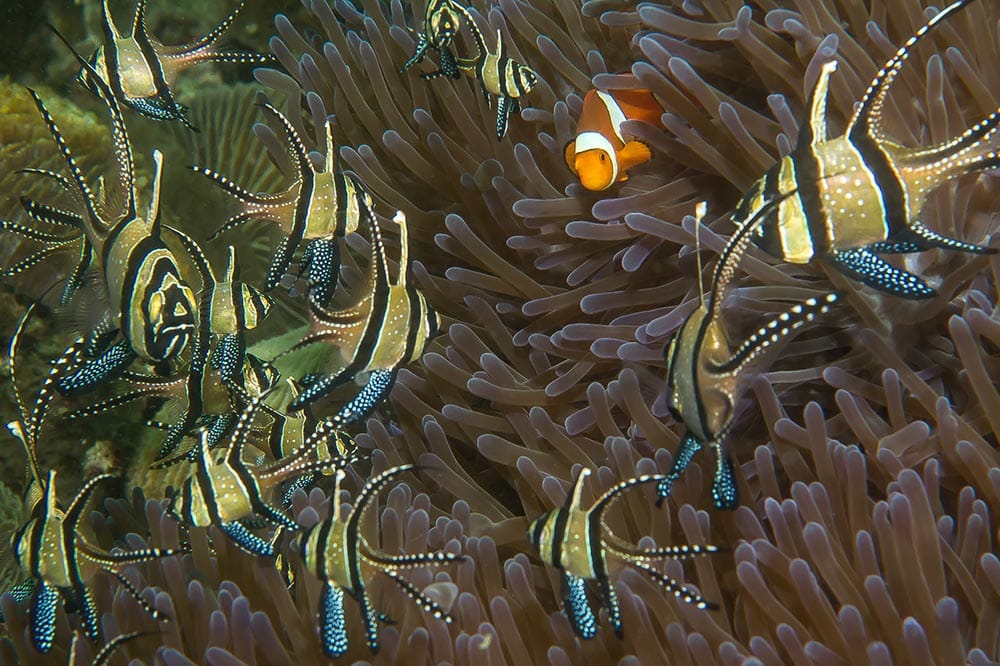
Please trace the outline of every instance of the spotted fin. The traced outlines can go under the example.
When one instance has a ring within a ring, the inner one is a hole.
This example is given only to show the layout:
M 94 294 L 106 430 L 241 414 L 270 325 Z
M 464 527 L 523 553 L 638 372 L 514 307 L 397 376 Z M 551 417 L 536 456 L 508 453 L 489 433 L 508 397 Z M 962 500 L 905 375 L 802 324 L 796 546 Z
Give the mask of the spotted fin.
M 239 522 L 234 521 L 221 523 L 219 526 L 226 535 L 230 537 L 235 544 L 250 554 L 265 557 L 274 557 L 274 548 L 272 544 L 255 535 Z
M 882 292 L 910 299 L 922 299 L 934 297 L 937 293 L 920 278 L 906 271 L 898 269 L 865 248 L 841 250 L 830 253 L 827 258 L 838 270 Z
M 91 391 L 101 384 L 114 378 L 123 373 L 136 357 L 135 353 L 127 340 L 120 340 L 110 347 L 98 358 L 88 361 L 71 374 L 61 377 L 56 384 L 57 390 L 64 395 L 77 395 Z
M 32 592 L 34 588 L 34 580 L 28 579 L 7 589 L 3 594 L 9 594 L 17 604 L 22 603 L 31 597 Z M 0 622 L 7 622 L 1 610 L 0 613 Z
M 603 604 L 608 611 L 609 622 L 616 636 L 620 639 L 624 637 L 624 633 L 621 610 L 616 591 L 613 584 L 609 578 L 604 577 L 598 580 L 599 587 L 600 587 Z
M 645 573 L 662 588 L 677 598 L 700 609 L 707 610 L 717 610 L 719 606 L 711 602 L 706 601 L 702 596 L 692 589 L 680 584 L 670 576 L 659 571 L 644 561 L 632 561 L 632 564 Z
M 597 633 L 597 622 L 592 610 L 588 604 L 584 579 L 565 572 L 562 572 L 562 592 L 565 611 L 576 634 L 581 638 L 590 639 Z
M 979 245 L 960 241 L 940 234 L 926 227 L 920 221 L 914 221 L 906 231 L 916 237 L 918 243 L 922 243 L 926 246 L 977 254 L 997 254 L 997 248 Z
M 346 620 L 344 608 L 344 590 L 332 582 L 327 582 L 322 590 L 320 604 L 321 641 L 324 652 L 329 658 L 335 658 L 344 654 L 348 648 L 348 639 L 346 631 Z
M 739 496 L 733 461 L 721 443 L 710 444 L 716 451 L 716 469 L 713 476 L 712 496 L 715 507 L 721 510 L 734 510 L 738 504 Z
M 876 242 L 866 247 L 868 250 L 876 254 L 901 254 L 919 252 L 928 249 L 921 244 L 911 240 L 896 240 Z
M 393 386 L 396 374 L 396 370 L 375 370 L 370 372 L 367 382 L 361 391 L 338 411 L 332 418 L 337 424 L 348 424 L 353 423 L 363 418 L 373 410 L 386 396 Z
M 670 494 L 673 484 L 684 472 L 697 452 L 701 449 L 702 445 L 694 435 L 688 432 L 684 437 L 673 457 L 673 463 L 665 478 L 657 484 L 657 506 L 661 505 Z

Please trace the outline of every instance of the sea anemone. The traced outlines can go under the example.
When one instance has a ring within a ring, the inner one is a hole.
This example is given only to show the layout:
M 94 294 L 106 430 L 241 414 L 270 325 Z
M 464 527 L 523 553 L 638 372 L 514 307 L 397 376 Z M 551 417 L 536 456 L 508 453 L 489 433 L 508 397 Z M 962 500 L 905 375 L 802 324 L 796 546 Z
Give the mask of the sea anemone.
M 740 193 L 792 145 L 805 98 L 825 61 L 839 59 L 829 101 L 833 128 L 841 127 L 881 62 L 929 16 L 902 2 L 889 8 L 804 3 L 763 11 L 711 3 L 532 3 L 511 0 L 469 9 L 486 35 L 501 29 L 514 57 L 538 70 L 542 81 L 500 145 L 490 139 L 492 113 L 469 80 L 428 82 L 396 71 L 413 49 L 412 18 L 402 4 L 312 2 L 313 22 L 299 30 L 279 14 L 271 49 L 289 74 L 258 69 L 258 81 L 289 96 L 288 115 L 314 136 L 317 119 L 334 118 L 343 161 L 388 209 L 400 208 L 424 230 L 414 234 L 424 290 L 451 327 L 403 374 L 391 401 L 398 436 L 370 423 L 377 445 L 450 470 L 438 485 L 481 515 L 483 534 L 543 512 L 562 497 L 543 481 L 553 475 L 564 488 L 576 464 L 631 469 L 651 461 L 663 472 L 682 429 L 664 413 L 661 349 L 701 296 L 695 270 L 694 203 L 705 198 L 718 221 L 700 236 L 701 248 L 720 253 L 730 229 L 724 217 Z M 932 633 L 936 618 L 896 600 L 900 620 L 877 624 L 873 599 L 840 598 L 830 590 L 838 573 L 820 542 L 849 544 L 839 564 L 857 578 L 854 542 L 867 529 L 875 549 L 892 549 L 902 537 L 878 522 L 903 526 L 902 507 L 916 490 L 901 474 L 960 474 L 933 511 L 919 517 L 933 528 L 962 493 L 991 494 L 996 436 L 981 401 L 996 393 L 988 371 L 995 274 L 982 273 L 988 261 L 934 251 L 907 258 L 908 266 L 936 284 L 941 296 L 920 306 L 878 295 L 812 268 L 777 265 L 752 252 L 725 305 L 732 335 L 746 333 L 783 302 L 813 295 L 829 283 L 847 292 L 850 306 L 785 348 L 771 370 L 747 381 L 733 442 L 747 499 L 735 517 L 701 515 L 705 532 L 684 535 L 733 545 L 736 567 L 699 563 L 697 580 L 706 598 L 722 598 L 727 610 L 716 617 L 679 608 L 660 624 L 650 608 L 667 609 L 646 590 L 634 612 L 658 630 L 627 632 L 624 643 L 599 635 L 610 656 L 666 654 L 721 662 L 767 648 L 787 659 L 799 648 L 850 656 L 838 612 L 899 660 L 916 658 L 921 627 Z M 886 120 L 890 135 L 909 145 L 943 140 L 996 109 L 988 63 L 997 50 L 997 10 L 979 2 L 948 24 L 934 46 L 917 48 L 896 84 Z M 630 71 L 664 105 L 667 133 L 633 127 L 657 156 L 614 193 L 602 198 L 580 188 L 561 161 L 586 89 L 631 85 L 613 72 Z M 928 223 L 975 242 L 989 236 L 998 192 L 989 178 L 972 176 L 939 191 L 924 213 Z M 953 619 L 963 653 L 972 657 L 974 617 L 948 576 L 929 606 Z M 809 495 L 824 508 L 850 492 L 854 483 L 856 524 L 837 526 L 808 513 Z M 748 550 L 767 542 L 788 562 L 777 578 L 766 568 L 751 593 Z M 702 475 L 692 468 L 679 485 L 670 509 L 710 506 Z M 668 542 L 681 538 L 665 509 L 654 526 L 628 533 Z M 804 536 L 775 537 L 773 506 L 782 507 Z M 572 658 L 597 646 L 575 644 L 565 632 L 547 655 Z M 766 588 L 783 619 L 750 620 Z M 811 579 L 816 600 L 776 594 Z M 512 525 L 504 550 L 509 555 L 524 546 Z M 892 577 L 880 551 L 879 565 L 864 575 Z M 803 614 L 822 600 L 831 614 Z M 939 439 L 947 427 L 960 454 Z M 625 574 L 622 583 L 643 590 L 637 576 Z M 535 586 L 555 581 L 535 568 Z M 641 501 L 630 501 L 627 508 L 645 517 Z M 882 452 L 884 438 L 905 455 Z M 550 612 L 555 593 L 539 601 Z M 930 654 L 947 657 L 932 640 Z
M 906 266 L 936 287 L 940 296 L 921 305 L 881 295 L 817 268 L 779 264 L 751 251 L 723 309 L 731 336 L 744 335 L 785 304 L 837 287 L 848 304 L 769 358 L 770 366 L 745 379 L 732 444 L 744 504 L 733 513 L 714 511 L 701 455 L 674 487 L 670 501 L 657 509 L 651 488 L 630 492 L 608 517 L 613 532 L 642 546 L 688 543 L 727 545 L 731 552 L 665 568 L 722 608 L 708 613 L 678 603 L 633 570 L 615 571 L 626 633 L 618 640 L 606 625 L 590 641 L 577 640 L 559 606 L 558 576 L 532 554 L 524 532 L 530 520 L 560 503 L 579 465 L 595 469 L 594 493 L 636 474 L 666 472 L 683 429 L 665 408 L 662 349 L 700 299 L 699 252 L 708 271 L 732 230 L 725 215 L 745 189 L 793 145 L 804 101 L 824 62 L 837 58 L 828 107 L 835 136 L 877 69 L 932 13 L 911 3 L 790 2 L 761 9 L 710 0 L 677 2 L 475 0 L 469 10 L 486 36 L 501 30 L 512 56 L 536 69 L 540 79 L 501 143 L 493 136 L 494 113 L 472 79 L 427 81 L 401 67 L 412 52 L 422 3 L 310 0 L 303 19 L 276 16 L 272 51 L 286 72 L 264 68 L 255 74 L 313 148 L 322 149 L 322 127 L 332 117 L 342 164 L 368 186 L 385 218 L 402 209 L 410 223 L 417 279 L 447 331 L 398 377 L 390 402 L 356 440 L 374 453 L 374 470 L 416 461 L 422 475 L 386 494 L 382 514 L 365 528 L 388 552 L 448 549 L 470 556 L 448 572 L 424 573 L 418 584 L 452 602 L 450 627 L 413 608 L 386 580 L 375 582 L 396 625 L 384 628 L 377 662 L 526 663 L 941 663 L 987 663 L 1000 657 L 1000 563 L 994 553 L 991 504 L 1000 498 L 996 449 L 1000 435 L 999 260 L 934 250 L 905 258 Z M 109 582 L 100 599 L 109 637 L 136 629 L 163 632 L 121 647 L 133 656 L 158 643 L 163 663 L 301 661 L 316 657 L 316 583 L 293 562 L 294 592 L 271 565 L 236 552 L 217 532 L 192 531 L 192 555 L 146 566 L 142 576 L 177 621 L 155 627 Z M 975 2 L 913 53 L 895 85 L 886 118 L 888 135 L 907 145 L 929 144 L 953 136 L 997 107 L 1000 7 Z M 663 103 L 666 133 L 633 127 L 655 155 L 618 188 L 593 194 L 576 183 L 561 157 L 588 89 L 635 85 L 629 71 Z M 931 228 L 977 243 L 990 236 L 1000 192 L 988 175 L 962 178 L 931 197 L 922 220 Z M 109 503 L 107 539 L 145 530 L 141 503 Z M 328 499 L 315 489 L 296 498 L 295 513 L 304 524 L 326 515 Z M 175 529 L 155 502 L 144 505 L 155 545 L 172 545 Z M 284 149 L 273 131 L 261 125 L 255 133 L 280 165 Z M 704 199 L 712 222 L 696 236 L 692 211 Z M 368 660 L 360 633 L 351 633 L 351 658 Z M 24 651 L 20 619 L 11 622 L 11 643 Z M 359 617 L 349 616 L 350 632 L 360 632 Z M 472 46 L 463 34 L 454 49 Z

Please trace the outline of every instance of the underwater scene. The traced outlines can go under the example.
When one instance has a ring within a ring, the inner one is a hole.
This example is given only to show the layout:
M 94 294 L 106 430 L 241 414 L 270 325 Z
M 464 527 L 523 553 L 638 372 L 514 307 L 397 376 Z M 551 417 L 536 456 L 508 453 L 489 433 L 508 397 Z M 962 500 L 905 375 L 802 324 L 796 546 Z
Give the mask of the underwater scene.
M 1000 4 L 992 0 L 232 0 L 6 0 L 0 10 L 0 532 L 0 665 L 553 664 L 683 665 L 994 664 L 1000 661 L 1000 317 Z

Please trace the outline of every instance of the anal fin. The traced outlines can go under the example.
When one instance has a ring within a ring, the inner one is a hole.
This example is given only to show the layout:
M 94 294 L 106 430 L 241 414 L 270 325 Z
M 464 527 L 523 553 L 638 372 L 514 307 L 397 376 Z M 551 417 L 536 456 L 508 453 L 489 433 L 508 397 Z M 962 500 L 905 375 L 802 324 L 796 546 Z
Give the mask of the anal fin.
M 576 634 L 583 639 L 590 639 L 596 634 L 597 626 L 597 621 L 588 603 L 587 599 L 584 579 L 563 571 L 562 576 L 562 586 L 564 609 Z
M 671 468 L 662 480 L 657 484 L 657 506 L 661 506 L 663 502 L 670 494 L 673 484 L 683 473 L 690 463 L 694 456 L 702 447 L 701 443 L 692 433 L 686 433 L 674 455 Z
M 929 247 L 936 247 L 949 250 L 953 250 L 977 254 L 996 254 L 998 249 L 957 240 L 940 234 L 928 228 L 918 221 L 910 225 L 908 232 L 916 238 L 918 243 L 922 243 Z

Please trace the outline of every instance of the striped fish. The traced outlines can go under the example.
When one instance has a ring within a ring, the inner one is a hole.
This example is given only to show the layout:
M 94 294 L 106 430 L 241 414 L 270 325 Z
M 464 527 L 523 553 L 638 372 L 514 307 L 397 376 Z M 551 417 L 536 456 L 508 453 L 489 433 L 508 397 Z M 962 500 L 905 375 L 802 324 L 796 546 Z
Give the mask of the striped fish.
M 89 587 L 89 581 L 97 570 L 102 570 L 118 579 L 127 592 L 155 619 L 164 619 L 117 569 L 120 564 L 140 563 L 177 554 L 175 550 L 150 548 L 109 553 L 89 543 L 82 533 L 80 524 L 91 496 L 102 483 L 117 478 L 109 474 L 101 474 L 87 481 L 65 510 L 58 504 L 55 469 L 43 475 L 36 457 L 37 442 L 46 408 L 52 396 L 51 381 L 46 381 L 35 400 L 34 409 L 29 411 L 19 392 L 14 371 L 21 337 L 34 308 L 29 308 L 22 317 L 10 341 L 9 350 L 11 378 L 19 411 L 19 420 L 8 423 L 6 429 L 20 441 L 27 458 L 27 485 L 24 495 L 26 521 L 11 536 L 11 546 L 14 556 L 27 580 L 14 590 L 15 598 L 26 601 L 30 596 L 29 628 L 33 645 L 39 652 L 47 653 L 54 642 L 56 611 L 60 596 L 80 613 L 84 632 L 93 642 L 100 642 L 98 611 Z
M 107 0 L 102 0 L 102 43 L 90 59 L 89 66 L 81 69 L 77 79 L 83 86 L 95 94 L 102 96 L 102 83 L 110 88 L 118 101 L 148 118 L 156 120 L 179 120 L 191 129 L 195 129 L 186 117 L 185 107 L 177 103 L 173 90 L 178 75 L 187 68 L 201 63 L 214 62 L 249 64 L 267 64 L 273 62 L 270 56 L 244 52 L 218 50 L 217 42 L 235 20 L 244 7 L 243 1 L 209 33 L 195 42 L 182 45 L 163 45 L 150 35 L 145 22 L 146 0 L 137 0 L 129 33 L 125 34 L 115 25 Z
M 83 392 L 122 372 L 136 356 L 154 362 L 173 359 L 184 350 L 194 329 L 197 306 L 194 294 L 182 277 L 177 258 L 161 237 L 160 188 L 163 170 L 163 156 L 157 149 L 153 153 L 155 168 L 152 194 L 147 214 L 141 217 L 136 210 L 135 174 L 131 143 L 116 99 L 102 81 L 97 81 L 102 97 L 109 111 L 115 155 L 118 165 L 118 183 L 125 200 L 120 210 L 114 211 L 97 200 L 50 113 L 34 90 L 29 91 L 70 172 L 70 178 L 54 172 L 35 170 L 62 184 L 82 202 L 85 212 L 63 217 L 68 225 L 79 227 L 84 237 L 84 254 L 71 275 L 80 276 L 95 263 L 102 276 L 114 321 L 123 338 L 75 374 L 62 379 L 58 385 L 60 391 L 67 394 Z M 26 198 L 23 205 L 29 216 L 38 221 L 50 221 L 58 215 L 54 208 Z M 91 65 L 76 55 L 86 69 Z
M 339 499 L 344 472 L 337 469 L 335 490 L 331 496 L 331 516 L 305 531 L 298 538 L 300 556 L 305 568 L 322 582 L 319 615 L 321 644 L 328 657 L 335 658 L 345 653 L 348 648 L 344 602 L 345 591 L 360 604 L 367 637 L 367 643 L 373 654 L 378 653 L 378 620 L 389 621 L 373 607 L 361 565 L 366 565 L 389 576 L 409 598 L 415 601 L 423 610 L 448 623 L 454 621 L 447 611 L 402 576 L 400 570 L 460 560 L 463 556 L 443 551 L 410 555 L 390 555 L 374 549 L 360 532 L 360 524 L 365 511 L 380 490 L 393 478 L 406 471 L 415 469 L 414 465 L 401 465 L 387 470 L 368 480 L 359 493 L 349 513 L 344 517 Z
M 338 239 L 357 230 L 365 209 L 372 206 L 371 196 L 354 177 L 337 170 L 333 130 L 330 121 L 325 124 L 326 153 L 323 168 L 317 169 L 309 157 L 309 153 L 296 129 L 283 114 L 270 104 L 263 104 L 262 109 L 280 124 L 285 134 L 295 171 L 293 182 L 286 190 L 275 194 L 252 193 L 211 169 L 194 165 L 192 169 L 208 177 L 240 203 L 241 208 L 210 236 L 210 240 L 245 223 L 256 220 L 268 220 L 278 225 L 287 236 L 278 246 L 270 265 L 265 283 L 265 291 L 275 288 L 287 270 L 298 248 L 304 243 L 305 247 L 299 267 L 300 274 L 307 270 L 311 298 L 324 307 L 329 305 L 337 283 L 340 264 Z
M 39 229 L 34 226 L 22 225 L 9 220 L 0 220 L 0 230 L 43 245 L 41 249 L 33 251 L 10 265 L 0 273 L 0 280 L 13 278 L 43 263 L 51 256 L 66 252 L 75 252 L 79 258 L 67 278 L 60 300 L 61 305 L 67 305 L 72 299 L 83 282 L 84 275 L 90 264 L 92 249 L 82 232 L 83 226 L 82 218 L 74 212 L 38 203 L 23 196 L 22 201 L 33 210 L 29 213 L 32 219 L 59 228 L 53 231 Z M 48 173 L 37 169 L 23 169 L 24 173 Z
M 428 50 L 433 49 L 439 54 L 439 68 L 434 74 L 421 76 L 445 76 L 455 79 L 460 77 L 457 61 L 450 49 L 458 33 L 462 16 L 466 11 L 464 7 L 453 0 L 427 0 L 425 5 L 421 31 L 417 35 L 417 42 L 414 53 L 402 66 L 400 73 L 404 73 L 411 67 L 424 59 Z
M 738 502 L 738 491 L 732 460 L 724 442 L 734 421 L 738 381 L 743 369 L 776 343 L 789 337 L 818 316 L 827 313 L 840 297 L 835 293 L 830 293 L 795 304 L 759 328 L 734 350 L 726 333 L 721 313 L 721 307 L 725 292 L 749 244 L 757 219 L 766 215 L 785 199 L 779 198 L 764 206 L 737 231 L 725 248 L 714 270 L 712 286 L 707 303 L 703 302 L 685 321 L 666 349 L 668 406 L 674 418 L 687 426 L 687 432 L 674 456 L 672 468 L 656 488 L 662 503 L 697 451 L 705 444 L 715 452 L 716 464 L 713 479 L 713 501 L 718 509 L 734 509 Z M 700 225 L 707 208 L 703 202 L 697 206 L 696 225 Z
M 159 457 L 167 456 L 176 449 L 184 435 L 191 431 L 204 416 L 209 418 L 209 448 L 213 448 L 232 422 L 232 410 L 269 389 L 277 378 L 274 369 L 246 352 L 245 333 L 255 328 L 270 311 L 271 300 L 240 279 L 235 249 L 230 245 L 226 273 L 220 278 L 216 276 L 202 250 L 194 240 L 180 231 L 168 227 L 185 248 L 201 275 L 202 283 L 198 323 L 192 347 L 191 359 L 185 374 L 179 377 L 163 377 L 126 371 L 121 378 L 131 389 L 67 413 L 68 419 L 93 416 L 130 403 L 138 399 L 155 396 L 176 399 L 184 404 L 182 419 L 169 427 Z
M 319 442 L 316 451 L 317 458 L 322 459 L 333 457 L 346 460 L 354 458 L 357 454 L 357 447 L 353 440 L 346 432 L 337 429 L 332 421 L 314 418 L 308 410 L 287 413 L 264 404 L 262 408 L 273 422 L 266 432 L 266 447 L 275 459 L 283 458 L 302 446 L 318 430 L 331 430 L 330 437 Z M 299 395 L 298 385 L 291 379 L 286 379 L 292 399 Z M 324 475 L 334 475 L 335 469 L 323 470 Z M 330 439 L 334 446 L 332 451 L 329 447 Z
M 887 94 L 913 46 L 934 28 L 974 0 L 958 0 L 936 14 L 908 40 L 879 71 L 858 104 L 843 136 L 829 139 L 825 111 L 831 73 L 836 70 L 836 61 L 825 64 L 808 101 L 809 122 L 800 129 L 797 146 L 748 191 L 732 218 L 739 225 L 770 201 L 783 199 L 755 228 L 751 240 L 765 251 L 786 262 L 804 264 L 818 259 L 851 277 L 888 294 L 912 299 L 931 298 L 937 293 L 919 277 L 889 264 L 879 254 L 920 252 L 934 247 L 988 255 L 997 250 L 947 237 L 925 227 L 918 218 L 929 193 L 959 175 L 1000 166 L 1000 157 L 989 141 L 1000 123 L 1000 108 L 953 139 L 932 147 L 906 148 L 885 137 L 881 119 Z
M 587 600 L 586 580 L 596 581 L 613 630 L 620 639 L 624 634 L 620 607 L 614 587 L 609 577 L 608 561 L 610 555 L 633 565 L 674 596 L 701 609 L 714 609 L 718 607 L 702 598 L 697 592 L 682 585 L 652 566 L 650 560 L 663 557 L 686 558 L 719 551 L 715 546 L 678 546 L 650 549 L 640 549 L 629 546 L 615 536 L 612 543 L 604 537 L 605 523 L 603 516 L 610 503 L 628 489 L 639 485 L 663 481 L 664 475 L 643 475 L 620 482 L 604 493 L 590 507 L 584 507 L 582 497 L 585 481 L 592 474 L 589 468 L 581 468 L 563 507 L 545 513 L 532 522 L 527 536 L 544 562 L 561 571 L 564 609 L 576 634 L 583 639 L 593 638 L 597 630 L 597 620 Z
M 308 345 L 321 342 L 337 348 L 347 363 L 335 374 L 313 378 L 290 404 L 288 409 L 295 411 L 325 396 L 361 373 L 368 373 L 367 382 L 360 392 L 329 419 L 338 425 L 355 422 L 371 412 L 390 391 L 399 368 L 420 356 L 428 340 L 438 333 L 439 317 L 414 283 L 411 264 L 408 258 L 408 234 L 405 216 L 398 210 L 393 220 L 399 225 L 401 250 L 398 279 L 394 282 L 390 279 L 388 261 L 379 222 L 371 209 L 365 206 L 364 213 L 371 232 L 371 256 L 369 282 L 363 296 L 351 306 L 332 311 L 310 303 L 311 331 L 285 353 L 289 353 Z
M 484 37 L 467 10 L 463 10 L 477 46 L 478 56 L 473 59 L 459 58 L 458 63 L 460 71 L 476 76 L 485 100 L 489 102 L 491 95 L 497 98 L 496 134 L 498 141 L 503 139 L 507 130 L 510 114 L 520 112 L 520 100 L 538 84 L 538 76 L 534 70 L 510 57 L 503 39 L 501 29 L 497 29 L 495 52 L 490 51 L 486 45 Z
M 244 452 L 255 416 L 263 399 L 259 395 L 245 408 L 225 446 L 210 451 L 208 431 L 199 432 L 195 472 L 170 499 L 169 511 L 180 521 L 194 527 L 217 526 L 239 546 L 250 554 L 269 557 L 274 555 L 273 544 L 253 534 L 247 526 L 255 516 L 273 524 L 293 531 L 299 529 L 298 524 L 268 502 L 267 498 L 285 481 L 304 475 L 314 474 L 346 462 L 335 458 L 317 459 L 315 453 L 318 445 L 332 434 L 330 429 L 317 429 L 301 446 L 282 458 L 269 463 L 254 464 L 244 460 Z M 186 452 L 153 466 L 161 468 L 188 461 L 190 456 Z

